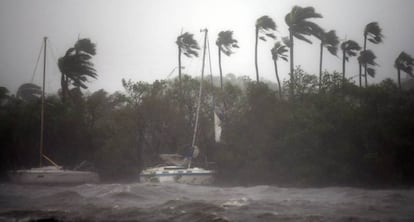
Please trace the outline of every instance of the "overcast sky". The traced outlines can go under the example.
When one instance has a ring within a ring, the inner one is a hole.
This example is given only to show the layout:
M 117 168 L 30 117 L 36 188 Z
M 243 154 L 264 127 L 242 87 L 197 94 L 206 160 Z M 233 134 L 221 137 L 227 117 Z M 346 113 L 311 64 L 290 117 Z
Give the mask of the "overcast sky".
M 281 0 L 176 0 L 75 0 L 0 0 L 0 86 L 6 86 L 13 94 L 21 83 L 30 82 L 43 37 L 48 36 L 50 45 L 48 63 L 47 92 L 55 92 L 59 88 L 60 74 L 56 64 L 58 58 L 64 55 L 65 51 L 75 43 L 78 37 L 91 39 L 97 46 L 97 54 L 94 61 L 99 77 L 89 83 L 89 90 L 93 91 L 102 88 L 108 91 L 122 90 L 121 78 L 130 79 L 134 81 L 153 81 L 157 79 L 165 79 L 177 65 L 177 49 L 175 41 L 181 30 L 193 33 L 201 46 L 203 36 L 200 32 L 200 28 L 208 28 L 211 48 L 213 75 L 218 73 L 216 40 L 218 32 L 224 30 L 234 30 L 234 36 L 239 42 L 240 49 L 230 57 L 222 57 L 223 74 L 233 73 L 237 76 L 246 75 L 255 80 L 254 59 L 254 27 L 256 19 L 266 14 L 274 19 L 278 27 L 277 38 L 288 35 L 284 17 L 294 5 L 315 7 L 316 11 L 322 14 L 324 18 L 313 20 L 327 30 L 335 29 L 341 40 L 351 39 L 362 43 L 364 26 L 369 22 L 377 21 L 383 29 L 384 43 L 377 45 L 368 44 L 368 48 L 376 52 L 378 65 L 376 81 L 389 77 L 395 79 L 396 73 L 393 67 L 394 60 L 402 50 L 414 56 L 414 1 L 408 0 Z M 316 39 L 312 45 L 295 41 L 295 65 L 300 65 L 308 73 L 318 73 L 319 59 L 319 44 Z M 259 43 L 259 62 L 260 76 L 268 80 L 276 81 L 270 53 L 273 41 Z M 201 59 L 188 59 L 183 59 L 184 72 L 196 77 L 200 75 Z M 325 52 L 324 68 L 330 71 L 336 70 L 341 71 L 341 56 L 335 57 Z M 347 77 L 354 76 L 358 71 L 356 61 L 353 57 L 347 67 Z M 281 78 L 287 80 L 289 64 L 281 61 L 279 66 Z M 37 70 L 33 83 L 40 84 L 41 70 Z M 171 78 L 176 76 L 178 72 L 174 72 Z

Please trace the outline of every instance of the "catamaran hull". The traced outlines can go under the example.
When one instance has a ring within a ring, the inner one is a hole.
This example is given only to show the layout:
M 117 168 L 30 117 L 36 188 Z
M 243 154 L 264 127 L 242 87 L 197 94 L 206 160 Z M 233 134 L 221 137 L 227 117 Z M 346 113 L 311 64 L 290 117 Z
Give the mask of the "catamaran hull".
M 12 183 L 33 184 L 78 184 L 91 183 L 95 183 L 99 182 L 99 177 L 96 173 L 88 171 L 82 171 L 60 170 L 51 171 L 49 170 L 35 170 L 29 169 L 31 170 L 21 170 L 13 171 L 9 172 L 9 177 Z
M 209 170 L 205 170 L 200 168 L 188 170 L 168 170 L 158 169 L 148 169 L 143 171 L 140 175 L 140 182 L 150 182 L 167 183 L 171 182 L 178 183 L 198 185 L 208 185 L 214 183 L 214 172 Z

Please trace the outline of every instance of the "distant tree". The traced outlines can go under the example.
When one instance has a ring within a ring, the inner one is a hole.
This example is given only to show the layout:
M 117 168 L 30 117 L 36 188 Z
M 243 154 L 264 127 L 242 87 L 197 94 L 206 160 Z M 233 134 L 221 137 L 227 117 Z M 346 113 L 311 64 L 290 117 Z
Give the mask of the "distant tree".
M 255 31 L 255 59 L 256 79 L 258 83 L 259 81 L 259 75 L 257 57 L 258 44 L 258 40 L 266 41 L 266 37 L 268 37 L 274 39 L 277 37 L 273 34 L 273 31 L 275 31 L 277 27 L 275 22 L 268 16 L 262 16 L 256 20 Z
M 315 9 L 312 7 L 307 7 L 303 8 L 299 6 L 294 6 L 291 11 L 285 17 L 285 21 L 289 29 L 289 34 L 290 56 L 290 73 L 291 83 L 295 82 L 294 81 L 294 74 L 293 76 L 294 70 L 294 37 L 311 44 L 312 43 L 306 36 L 314 35 L 321 32 L 321 28 L 316 24 L 308 20 L 314 18 L 322 18 L 321 14 L 315 12 Z M 291 88 L 291 93 L 293 93 L 293 88 Z
M 185 32 L 185 33 L 178 36 L 176 42 L 176 43 L 178 47 L 178 61 L 179 81 L 181 86 L 181 55 L 183 54 L 187 57 L 198 57 L 198 51 L 200 48 L 197 42 L 193 37 L 193 34 L 191 34 L 187 32 Z
M 361 48 L 358 43 L 352 40 L 347 40 L 341 44 L 341 49 L 343 53 L 342 60 L 342 75 L 343 83 L 345 80 L 345 69 L 346 61 L 349 61 L 349 58 L 357 55 L 357 50 L 358 52 Z
M 88 87 L 84 84 L 88 81 L 88 77 L 96 79 L 97 75 L 96 71 L 92 62 L 91 63 L 92 56 L 96 55 L 96 45 L 89 40 L 91 39 L 80 39 L 75 43 L 74 47 L 68 49 L 63 57 L 59 58 L 58 62 L 58 66 L 60 70 L 61 74 L 61 91 L 62 101 L 65 102 L 68 94 L 70 94 L 69 86 L 72 85 L 73 87 L 85 89 Z
M 33 101 L 41 97 L 42 93 L 41 87 L 32 83 L 25 83 L 20 86 L 17 91 L 16 96 L 19 99 L 21 99 L 25 101 Z
M 233 52 L 234 47 L 235 48 L 239 48 L 237 40 L 233 38 L 233 31 L 227 30 L 229 31 L 221 31 L 218 35 L 218 37 L 216 41 L 216 45 L 218 46 L 218 58 L 219 62 L 220 78 L 220 84 L 222 90 L 223 88 L 222 70 L 221 61 L 221 52 L 223 52 L 226 56 L 230 56 Z
M 365 26 L 364 33 L 364 46 L 363 50 L 366 51 L 367 49 L 367 40 L 374 44 L 378 44 L 382 42 L 383 39 L 382 30 L 378 23 L 376 22 L 371 22 Z M 366 78 L 368 70 L 367 65 L 366 63 L 364 66 L 364 72 L 365 78 Z
M 277 61 L 279 58 L 285 61 L 288 61 L 287 56 L 285 53 L 288 51 L 287 47 L 278 41 L 279 42 L 276 42 L 274 46 L 271 50 L 271 52 L 274 64 L 275 69 L 275 73 L 278 85 L 279 98 L 282 99 L 282 89 L 278 73 L 277 62 Z
M 9 95 L 9 90 L 5 87 L 0 86 L 0 107 L 4 105 L 6 103 L 10 96 Z
M 319 88 L 321 88 L 322 80 L 322 70 L 323 52 L 323 48 L 326 47 L 327 49 L 331 54 L 336 56 L 337 54 L 337 52 L 339 41 L 337 36 L 335 30 L 332 30 L 328 32 L 324 32 L 321 28 L 321 32 L 320 33 L 316 35 L 321 41 L 320 46 L 320 57 L 319 76 Z
M 375 62 L 376 57 L 374 53 L 370 50 L 365 50 L 367 51 L 361 51 L 359 56 L 358 59 L 360 66 L 359 81 L 360 79 L 360 87 L 362 86 L 361 82 L 361 78 L 362 74 L 361 71 L 361 66 L 367 67 L 366 68 L 366 73 L 372 77 L 375 77 L 375 70 L 372 66 L 378 65 Z M 367 81 L 367 76 L 368 75 L 364 74 L 365 82 L 365 86 L 366 88 L 368 84 Z
M 401 89 L 401 85 L 400 74 L 401 70 L 406 73 L 412 77 L 414 77 L 413 73 L 414 59 L 408 54 L 403 51 L 404 52 L 401 52 L 395 61 L 394 66 L 397 70 L 398 78 L 398 88 Z

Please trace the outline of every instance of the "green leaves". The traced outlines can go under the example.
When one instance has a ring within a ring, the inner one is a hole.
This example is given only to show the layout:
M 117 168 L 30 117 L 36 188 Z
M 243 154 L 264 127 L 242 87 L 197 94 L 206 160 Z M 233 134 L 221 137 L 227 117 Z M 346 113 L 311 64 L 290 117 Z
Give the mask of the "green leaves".
M 315 23 L 307 20 L 309 19 L 318 18 L 322 18 L 321 14 L 315 12 L 315 9 L 312 7 L 307 7 L 303 8 L 299 6 L 294 6 L 290 12 L 285 17 L 285 21 L 289 28 L 289 30 L 292 34 L 295 37 L 310 44 L 313 43 L 306 37 L 308 36 L 315 35 L 315 37 L 318 33 L 322 33 L 322 29 Z
M 381 43 L 383 38 L 382 31 L 382 30 L 377 22 L 372 22 L 368 24 L 367 24 L 364 30 L 364 37 L 368 39 L 367 40 L 373 43 L 373 44 L 377 44 Z
M 259 39 L 263 41 L 266 41 L 266 38 L 276 39 L 276 37 L 273 33 L 277 28 L 276 24 L 273 20 L 273 19 L 268 16 L 263 16 L 259 18 L 258 18 L 256 22 L 256 31 L 259 36 Z
M 233 31 L 228 30 L 226 31 L 221 31 L 218 35 L 218 37 L 216 41 L 216 44 L 225 55 L 229 56 L 233 53 L 234 48 L 239 48 L 237 40 L 233 38 Z
M 276 42 L 274 46 L 271 50 L 272 58 L 277 61 L 279 58 L 285 61 L 288 61 L 288 57 L 285 53 L 288 51 L 287 47 L 280 42 Z
M 188 57 L 198 57 L 198 51 L 200 48 L 197 42 L 193 37 L 193 34 L 191 34 L 187 32 L 185 32 L 185 33 L 177 37 L 176 43 L 180 49 L 181 49 L 183 54 Z
M 358 43 L 352 40 L 346 40 L 348 41 L 344 41 L 341 45 L 341 48 L 345 55 L 345 60 L 348 61 L 349 59 L 349 57 L 355 56 L 357 55 L 357 51 L 361 50 L 361 48 Z
M 394 67 L 403 71 L 412 77 L 414 77 L 413 73 L 414 59 L 408 54 L 403 51 L 399 54 L 399 55 L 395 61 L 394 66 Z

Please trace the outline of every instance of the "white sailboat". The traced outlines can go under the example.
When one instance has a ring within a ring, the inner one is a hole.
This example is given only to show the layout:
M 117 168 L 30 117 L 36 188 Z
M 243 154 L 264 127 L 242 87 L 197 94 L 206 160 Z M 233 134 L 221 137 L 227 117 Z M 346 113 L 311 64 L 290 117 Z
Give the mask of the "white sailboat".
M 44 114 L 45 94 L 46 61 L 46 55 L 47 37 L 45 37 L 43 42 L 44 47 L 43 84 L 41 98 L 41 117 L 40 136 L 39 167 L 35 168 L 9 171 L 9 177 L 11 181 L 15 183 L 34 184 L 74 184 L 91 183 L 95 183 L 99 182 L 99 177 L 97 173 L 89 171 L 67 170 L 57 164 L 48 157 L 43 153 Z M 43 166 L 42 161 L 43 159 L 47 160 L 51 165 L 49 166 Z
M 192 143 L 192 149 L 190 157 L 184 159 L 180 155 L 174 154 L 161 154 L 160 158 L 164 160 L 165 164 L 161 166 L 157 166 L 145 169 L 140 173 L 140 182 L 172 182 L 188 184 L 201 185 L 206 185 L 214 183 L 214 177 L 215 171 L 197 167 L 192 167 L 192 159 L 198 157 L 199 150 L 195 143 L 196 143 L 196 137 L 198 128 L 200 105 L 201 107 L 202 85 L 204 74 L 205 56 L 207 35 L 208 31 L 206 28 L 202 30 L 205 34 L 204 38 L 203 57 L 202 70 L 200 82 L 199 97 L 196 115 L 193 138 Z M 216 142 L 218 137 L 217 132 L 215 132 Z M 221 134 L 221 128 L 220 131 Z

